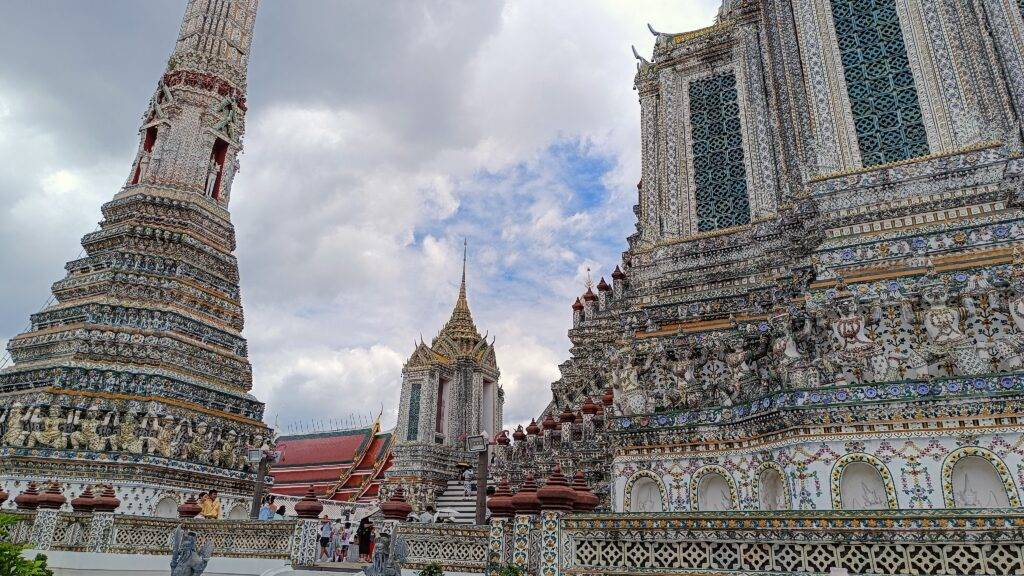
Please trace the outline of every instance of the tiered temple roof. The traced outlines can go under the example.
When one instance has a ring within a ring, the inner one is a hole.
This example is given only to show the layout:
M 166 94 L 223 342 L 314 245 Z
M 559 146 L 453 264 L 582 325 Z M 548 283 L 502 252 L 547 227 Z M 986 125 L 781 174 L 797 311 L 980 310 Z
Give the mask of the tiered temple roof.
M 344 502 L 373 501 L 378 494 L 380 482 L 391 463 L 392 433 L 379 431 L 379 424 L 372 427 L 278 437 L 278 447 L 282 457 L 271 471 L 274 481 L 273 494 L 303 496 L 311 485 L 318 497 Z

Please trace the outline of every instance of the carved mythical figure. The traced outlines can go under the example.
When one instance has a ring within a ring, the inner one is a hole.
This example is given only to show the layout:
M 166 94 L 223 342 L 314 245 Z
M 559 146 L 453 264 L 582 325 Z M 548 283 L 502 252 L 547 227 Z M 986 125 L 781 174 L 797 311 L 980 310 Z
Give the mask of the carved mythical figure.
M 727 336 L 717 341 L 717 349 L 727 371 L 725 378 L 713 382 L 711 391 L 718 399 L 723 406 L 730 406 L 737 400 L 744 389 L 755 384 L 758 380 L 757 359 L 764 355 L 768 348 L 763 343 L 758 347 L 748 351 L 743 333 L 737 330 Z
M 147 452 L 151 454 L 158 454 L 166 458 L 171 456 L 172 451 L 172 441 L 175 433 L 174 424 L 174 417 L 167 415 L 163 416 L 156 416 L 152 418 L 151 425 L 153 433 L 147 444 Z
M 997 277 L 996 281 L 1000 286 L 1009 288 L 1006 304 L 1006 310 L 1012 323 L 1012 333 L 1006 334 L 995 339 L 992 345 L 990 353 L 999 363 L 1000 369 L 1010 371 L 1017 370 L 1024 366 L 1024 266 L 1020 265 L 1021 256 L 1015 249 L 1012 277 L 1008 279 Z
M 810 322 L 806 317 L 799 319 L 784 312 L 771 318 L 771 324 L 773 335 L 770 351 L 774 376 L 783 387 L 800 386 L 806 383 L 806 374 L 801 368 L 806 368 L 806 357 L 797 344 L 796 333 L 810 332 Z
M 26 428 L 26 421 L 30 415 L 25 413 L 23 405 L 19 402 L 15 402 L 10 408 L 7 414 L 6 421 L 6 431 L 3 437 L 3 444 L 8 446 L 17 447 L 24 446 L 30 432 Z
M 80 450 L 101 451 L 105 448 L 105 438 L 98 432 L 102 422 L 99 418 L 99 409 L 95 406 L 90 406 L 85 412 L 84 419 L 81 410 L 76 411 L 75 420 L 79 426 L 79 430 L 74 432 L 70 435 L 70 439 L 72 448 Z
M 170 564 L 171 576 L 200 576 L 206 568 L 213 551 L 212 540 L 208 538 L 201 546 L 197 547 L 197 537 L 195 532 L 186 531 L 184 527 L 179 525 L 170 535 L 170 543 L 172 551 L 172 556 Z
M 212 459 L 214 464 L 226 468 L 234 468 L 236 464 L 237 434 L 234 430 L 230 429 L 226 431 L 219 447 L 212 452 Z
M 645 403 L 639 384 L 636 368 L 633 363 L 634 357 L 632 350 L 627 345 L 617 349 L 609 347 L 609 364 L 612 387 L 615 395 L 615 406 L 618 412 L 625 415 L 641 412 Z
M 134 413 L 128 410 L 121 414 L 121 421 L 115 439 L 118 451 L 140 454 L 143 452 L 144 440 L 138 433 L 139 426 Z
M 28 440 L 28 447 L 40 445 L 51 448 L 62 449 L 67 448 L 67 436 L 63 428 L 64 420 L 60 406 L 49 405 L 46 416 L 42 416 L 42 407 L 37 408 L 30 421 L 39 429 L 34 429 L 31 433 Z
M 204 422 L 200 421 L 194 428 L 185 449 L 187 460 L 209 462 L 209 457 L 210 433 L 208 430 L 208 425 Z
M 963 332 L 960 325 L 962 317 L 961 310 L 948 305 L 949 291 L 943 282 L 931 282 L 922 289 L 921 296 L 924 308 L 921 318 L 928 340 L 925 350 L 931 357 L 947 360 L 951 363 L 957 375 L 973 375 L 989 372 L 977 352 L 977 348 L 969 336 Z
M 697 375 L 710 358 L 704 347 L 695 342 L 676 350 L 675 358 L 671 366 L 670 372 L 675 380 L 676 393 L 682 405 L 690 409 L 696 408 L 700 405 L 701 393 Z
M 868 334 L 869 326 L 877 324 L 879 319 L 877 312 L 869 317 L 862 309 L 861 303 L 852 293 L 840 293 L 836 298 L 834 304 L 835 314 L 831 320 L 831 330 L 835 347 L 827 359 L 830 364 L 846 370 L 856 379 L 879 381 L 896 380 L 900 378 L 898 355 L 891 358 L 886 357 L 882 344 Z M 841 374 L 839 381 L 845 380 L 849 374 Z M 841 290 L 846 287 L 840 284 Z

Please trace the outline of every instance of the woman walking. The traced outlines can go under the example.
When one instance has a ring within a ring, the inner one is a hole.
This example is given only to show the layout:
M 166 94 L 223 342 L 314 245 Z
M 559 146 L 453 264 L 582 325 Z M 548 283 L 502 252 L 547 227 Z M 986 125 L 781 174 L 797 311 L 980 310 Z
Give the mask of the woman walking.
M 373 527 L 368 517 L 364 517 L 360 522 L 357 532 L 359 555 L 360 562 L 370 562 L 370 557 Z

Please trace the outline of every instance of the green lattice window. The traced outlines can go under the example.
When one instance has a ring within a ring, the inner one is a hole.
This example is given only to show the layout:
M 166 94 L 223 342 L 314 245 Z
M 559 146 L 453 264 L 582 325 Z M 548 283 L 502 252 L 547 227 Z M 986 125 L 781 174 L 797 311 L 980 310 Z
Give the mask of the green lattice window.
M 736 79 L 733 72 L 717 74 L 691 82 L 689 86 L 690 116 L 694 170 L 696 207 L 699 231 L 708 231 L 749 223 L 750 215 Z
M 410 389 L 408 419 L 407 440 L 414 441 L 418 439 L 418 431 L 420 412 L 421 386 L 420 382 L 412 382 Z
M 832 9 L 861 156 L 866 167 L 927 155 L 929 150 L 917 93 L 894 0 L 832 0 Z

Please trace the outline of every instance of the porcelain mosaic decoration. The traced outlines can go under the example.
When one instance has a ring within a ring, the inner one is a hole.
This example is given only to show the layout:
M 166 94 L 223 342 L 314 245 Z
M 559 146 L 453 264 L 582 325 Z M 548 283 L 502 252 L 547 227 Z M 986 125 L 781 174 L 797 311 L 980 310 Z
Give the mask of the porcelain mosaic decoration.
M 165 495 L 218 488 L 226 499 L 225 514 L 251 494 L 256 477 L 245 457 L 246 447 L 268 447 L 273 438 L 262 421 L 263 405 L 250 394 L 252 375 L 244 339 L 234 232 L 228 209 L 245 126 L 247 65 L 258 0 L 236 0 L 226 3 L 189 0 L 176 44 L 143 115 L 137 152 L 122 189 L 104 207 L 100 230 L 83 236 L 84 257 L 67 263 L 67 276 L 53 284 L 54 304 L 31 316 L 31 328 L 7 343 L 14 363 L 0 374 L 0 486 L 17 494 L 26 480 L 64 479 L 76 487 L 111 481 L 126 504 L 120 511 L 153 515 Z
M 744 511 L 924 510 L 948 508 L 1016 508 L 1024 475 L 1024 372 L 1024 149 L 1019 111 L 1024 109 L 1024 20 L 1015 1 L 969 0 L 966 5 L 934 0 L 726 0 L 713 26 L 685 33 L 654 33 L 654 58 L 636 56 L 642 142 L 635 231 L 609 277 L 595 278 L 572 304 L 571 357 L 561 365 L 550 402 L 530 425 L 514 431 L 495 447 L 495 469 L 517 486 L 528 473 L 543 479 L 557 463 L 567 473 L 582 471 L 607 511 L 725 514 Z

